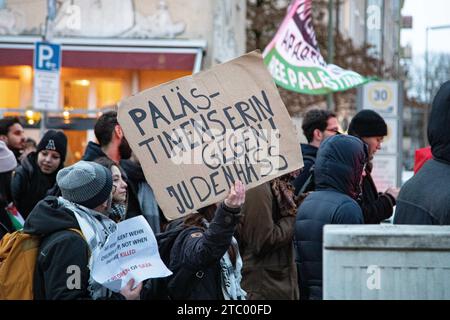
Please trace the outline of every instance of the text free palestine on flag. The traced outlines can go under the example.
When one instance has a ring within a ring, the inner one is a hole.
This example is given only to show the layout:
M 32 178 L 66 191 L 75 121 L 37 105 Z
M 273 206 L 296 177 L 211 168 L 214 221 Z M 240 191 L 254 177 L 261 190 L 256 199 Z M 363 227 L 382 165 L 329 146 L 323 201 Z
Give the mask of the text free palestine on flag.
M 264 51 L 264 61 L 276 83 L 285 89 L 301 93 L 315 95 L 347 90 L 370 81 L 357 73 L 349 70 L 345 70 L 335 65 L 327 65 L 321 55 L 317 40 L 312 24 L 312 4 L 311 0 L 297 0 L 292 5 L 288 13 L 274 38 Z

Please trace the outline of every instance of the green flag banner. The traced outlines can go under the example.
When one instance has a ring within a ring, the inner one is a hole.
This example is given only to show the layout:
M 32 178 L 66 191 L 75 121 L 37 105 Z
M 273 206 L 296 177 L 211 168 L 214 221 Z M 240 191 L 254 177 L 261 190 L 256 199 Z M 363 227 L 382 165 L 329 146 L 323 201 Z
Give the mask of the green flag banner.
M 285 89 L 305 94 L 316 95 L 321 95 L 333 92 L 344 91 L 369 82 L 371 79 L 364 77 L 355 72 L 343 69 L 338 66 L 331 64 L 327 64 L 321 55 L 315 33 L 312 24 L 312 0 L 296 0 L 291 6 L 288 13 L 274 38 L 264 51 L 264 61 L 276 83 Z

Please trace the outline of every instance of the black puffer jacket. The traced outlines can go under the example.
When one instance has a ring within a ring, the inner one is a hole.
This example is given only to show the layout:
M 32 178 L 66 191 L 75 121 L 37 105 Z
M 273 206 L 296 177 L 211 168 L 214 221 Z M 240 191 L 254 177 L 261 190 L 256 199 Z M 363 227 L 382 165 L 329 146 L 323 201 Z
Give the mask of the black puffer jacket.
M 171 251 L 169 269 L 175 273 L 180 269 L 181 265 L 188 269 L 193 270 L 192 275 L 193 279 L 190 283 L 190 288 L 183 287 L 173 288 L 174 292 L 188 292 L 185 299 L 190 300 L 224 300 L 221 287 L 220 260 L 230 246 L 234 232 L 240 217 L 239 211 L 230 209 L 222 205 L 217 210 L 213 219 L 210 224 L 208 229 L 205 230 L 199 227 L 190 227 L 180 233 L 175 242 Z M 201 274 L 201 279 L 196 276 Z
M 54 173 L 50 174 L 45 174 L 42 172 L 37 164 L 37 152 L 32 152 L 23 160 L 21 165 L 16 170 L 11 183 L 11 190 L 14 204 L 24 219 L 26 219 L 36 204 L 41 200 L 45 198 L 49 189 L 53 188 L 56 182 L 56 176 L 58 171 L 64 167 L 62 163 Z
M 68 229 L 76 229 L 80 230 L 79 224 L 71 211 L 59 205 L 56 197 L 50 196 L 39 202 L 30 214 L 25 223 L 24 232 L 42 237 L 41 243 L 35 269 L 33 287 L 34 299 L 39 300 L 61 300 L 90 299 L 87 287 L 90 274 L 88 267 L 89 257 L 89 247 L 85 240 L 77 233 Z M 71 266 L 77 266 L 80 271 L 80 289 L 69 289 L 67 286 L 67 280 L 75 274 L 69 270 L 73 270 Z M 118 294 L 114 294 L 112 299 L 125 299 L 122 295 Z
M 403 186 L 397 200 L 397 206 L 394 220 L 394 224 L 424 225 L 450 225 L 450 190 L 449 186 L 450 178 L 450 133 L 448 128 L 450 123 L 450 80 L 441 87 L 434 100 L 428 127 L 428 137 L 434 159 L 427 162 L 418 173 Z
M 361 210 L 355 199 L 359 193 L 361 177 L 364 164 L 368 157 L 363 144 L 359 139 L 349 136 L 340 135 L 332 137 L 323 142 L 317 156 L 315 171 L 316 191 L 309 195 L 299 208 L 297 212 L 295 231 L 295 241 L 299 271 L 299 285 L 302 299 L 322 299 L 322 257 L 323 227 L 328 224 L 363 224 L 364 222 Z

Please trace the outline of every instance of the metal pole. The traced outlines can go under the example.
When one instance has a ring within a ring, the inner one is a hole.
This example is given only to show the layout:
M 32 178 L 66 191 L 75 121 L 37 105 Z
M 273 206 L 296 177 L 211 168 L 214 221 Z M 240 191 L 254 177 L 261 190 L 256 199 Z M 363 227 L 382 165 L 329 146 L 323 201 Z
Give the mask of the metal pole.
M 424 111 L 424 115 L 423 134 L 423 141 L 427 141 L 427 135 L 429 107 L 430 102 L 429 99 L 428 85 L 429 81 L 429 57 L 428 48 L 429 32 L 430 28 L 428 26 L 426 29 L 426 33 L 425 54 L 425 100 L 426 107 Z
M 53 37 L 53 29 L 54 25 L 53 25 L 56 15 L 56 0 L 47 0 L 47 14 L 45 27 L 45 31 L 43 36 L 45 41 L 52 41 Z
M 426 29 L 426 34 L 425 53 L 425 97 L 427 104 L 429 100 L 428 85 L 428 79 L 429 73 L 428 69 L 429 65 L 428 66 L 429 61 L 428 46 L 429 34 L 428 34 L 430 29 L 428 26 Z
M 334 58 L 334 53 L 333 22 L 333 6 L 334 2 L 333 0 L 329 0 L 328 3 L 328 63 L 332 65 Z M 327 109 L 331 111 L 334 110 L 333 96 L 332 92 L 327 95 Z

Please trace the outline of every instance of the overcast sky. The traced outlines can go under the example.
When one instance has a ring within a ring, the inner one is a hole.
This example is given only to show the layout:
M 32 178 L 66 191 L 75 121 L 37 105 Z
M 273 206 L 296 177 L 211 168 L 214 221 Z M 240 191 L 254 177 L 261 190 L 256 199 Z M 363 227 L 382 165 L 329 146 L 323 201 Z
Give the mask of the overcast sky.
M 449 28 L 442 30 L 435 30 L 429 31 L 429 39 L 428 46 L 430 51 L 443 52 L 450 53 L 450 6 L 450 0 L 406 0 L 402 13 L 404 15 L 413 15 L 413 30 L 406 30 L 402 32 L 402 45 L 411 44 L 413 49 L 413 55 L 418 56 L 423 55 L 425 51 L 426 28 L 434 26 L 447 25 Z

